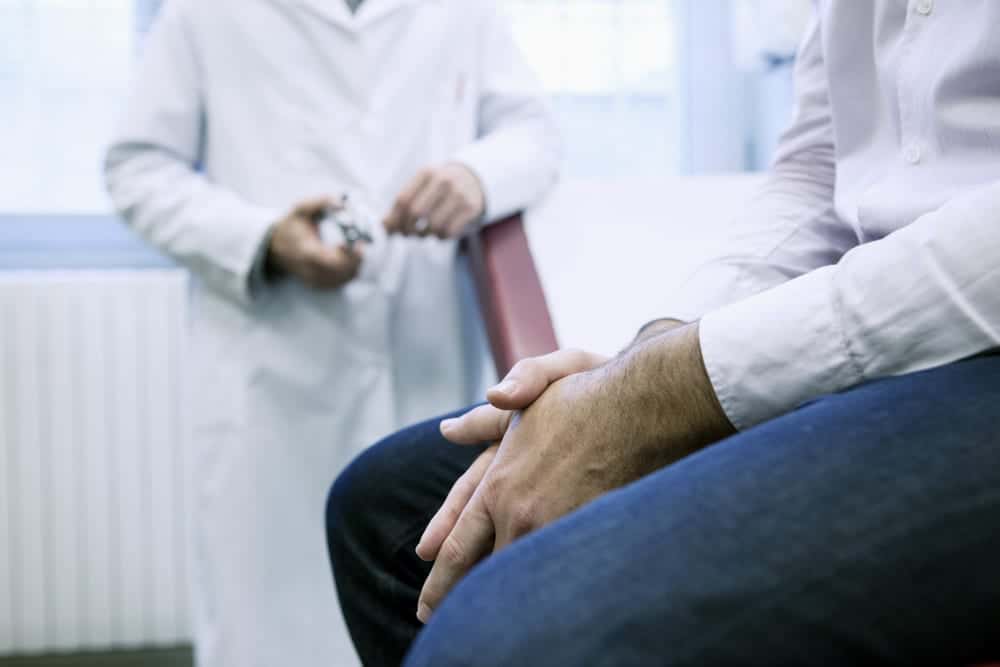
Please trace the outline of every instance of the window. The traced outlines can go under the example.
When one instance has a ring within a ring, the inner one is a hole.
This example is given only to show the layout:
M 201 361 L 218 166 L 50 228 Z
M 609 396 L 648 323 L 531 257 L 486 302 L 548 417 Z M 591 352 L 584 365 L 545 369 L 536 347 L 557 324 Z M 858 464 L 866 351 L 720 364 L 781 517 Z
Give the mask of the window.
M 135 48 L 136 13 L 132 0 L 0 0 L 0 146 L 4 146 L 0 166 L 0 212 L 103 212 L 110 208 L 103 190 L 100 164 L 128 79 Z
M 0 0 L 0 145 L 4 148 L 0 163 L 0 211 L 90 213 L 110 210 L 102 184 L 100 163 L 129 78 L 141 34 L 149 25 L 162 0 Z M 670 172 L 673 168 L 673 34 L 669 0 L 505 0 L 518 38 L 551 94 L 565 131 L 570 175 L 599 177 Z
M 676 132 L 674 19 L 670 0 L 504 0 L 512 20 L 516 37 L 550 94 L 566 138 L 568 177 L 603 178 L 646 176 L 676 172 L 677 161 L 674 137 Z

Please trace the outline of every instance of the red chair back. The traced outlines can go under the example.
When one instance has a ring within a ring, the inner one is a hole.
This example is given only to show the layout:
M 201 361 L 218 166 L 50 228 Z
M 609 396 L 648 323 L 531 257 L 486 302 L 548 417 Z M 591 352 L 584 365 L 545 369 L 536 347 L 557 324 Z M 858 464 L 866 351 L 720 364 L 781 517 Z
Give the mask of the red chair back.
M 483 227 L 479 233 L 468 238 L 468 251 L 487 334 L 498 375 L 502 378 L 519 359 L 550 353 L 558 348 L 557 339 L 544 293 L 525 232 L 522 217 L 516 215 L 506 219 Z

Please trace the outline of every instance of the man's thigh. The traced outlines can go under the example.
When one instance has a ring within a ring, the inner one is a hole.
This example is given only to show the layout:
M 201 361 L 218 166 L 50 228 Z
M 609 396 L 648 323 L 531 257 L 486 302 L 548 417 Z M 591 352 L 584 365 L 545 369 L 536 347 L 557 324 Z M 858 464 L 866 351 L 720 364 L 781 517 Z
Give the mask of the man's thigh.
M 484 449 L 480 446 L 461 446 L 448 442 L 440 433 L 440 421 L 463 414 L 472 408 L 467 408 L 399 430 L 367 449 L 339 476 L 331 490 L 330 504 L 339 504 L 350 512 L 335 512 L 335 514 L 366 515 L 371 521 L 367 527 L 382 534 L 392 542 L 415 530 L 422 530 L 441 504 L 454 483 Z M 331 519 L 348 520 L 349 516 L 335 516 Z
M 487 560 L 454 590 L 415 644 L 408 665 L 507 665 L 856 664 L 876 661 L 903 664 L 962 664 L 1000 649 L 1000 366 L 1000 357 L 985 357 L 914 375 L 882 381 L 822 400 L 721 443 L 597 501 Z

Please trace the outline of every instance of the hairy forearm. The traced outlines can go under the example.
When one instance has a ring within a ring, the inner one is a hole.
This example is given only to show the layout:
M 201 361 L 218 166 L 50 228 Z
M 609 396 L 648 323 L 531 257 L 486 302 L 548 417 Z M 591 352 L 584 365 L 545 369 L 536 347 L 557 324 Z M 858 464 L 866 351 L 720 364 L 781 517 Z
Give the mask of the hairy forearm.
M 718 401 L 703 362 L 698 335 L 698 323 L 680 326 L 667 326 L 657 333 L 647 333 L 601 370 L 607 375 L 608 388 L 614 395 L 626 417 L 625 422 L 634 425 L 635 433 L 630 434 L 646 444 L 648 458 L 653 456 L 662 467 L 735 432 Z

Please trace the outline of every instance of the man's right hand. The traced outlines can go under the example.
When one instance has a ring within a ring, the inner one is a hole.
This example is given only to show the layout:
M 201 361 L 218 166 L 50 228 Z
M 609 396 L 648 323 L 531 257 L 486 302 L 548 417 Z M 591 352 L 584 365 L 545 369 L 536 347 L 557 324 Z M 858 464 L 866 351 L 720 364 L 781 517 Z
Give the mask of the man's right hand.
M 514 411 L 527 409 L 554 383 L 568 376 L 592 370 L 609 361 L 608 357 L 580 350 L 560 350 L 550 354 L 523 360 L 517 363 L 500 383 L 488 391 L 487 396 L 489 403 L 478 407 L 457 418 L 443 421 L 440 426 L 442 435 L 451 442 L 462 445 L 493 443 L 455 484 L 442 506 L 429 523 L 417 547 L 418 556 L 427 561 L 436 559 L 441 546 L 452 530 L 462 512 L 483 479 L 510 424 Z M 685 322 L 669 319 L 652 321 L 644 326 L 634 340 L 633 345 L 659 334 L 684 326 Z
M 598 354 L 577 350 L 561 350 L 550 354 L 523 360 L 517 363 L 502 381 L 487 393 L 489 404 L 478 407 L 457 418 L 442 422 L 441 431 L 445 438 L 457 444 L 496 443 L 487 449 L 456 483 L 442 506 L 429 523 L 417 548 L 418 556 L 427 561 L 435 560 L 442 543 L 450 533 L 466 505 L 478 487 L 496 453 L 498 443 L 505 435 L 514 411 L 527 408 L 544 393 L 550 385 L 568 376 L 593 369 L 607 362 L 608 358 Z
M 271 236 L 266 260 L 268 274 L 286 273 L 296 277 L 308 286 L 319 289 L 335 289 L 349 282 L 357 276 L 362 262 L 362 255 L 358 247 L 352 249 L 345 245 L 334 247 L 324 244 L 319 233 L 317 222 L 327 210 L 339 206 L 338 202 L 330 198 L 317 198 L 300 203 L 276 225 Z

